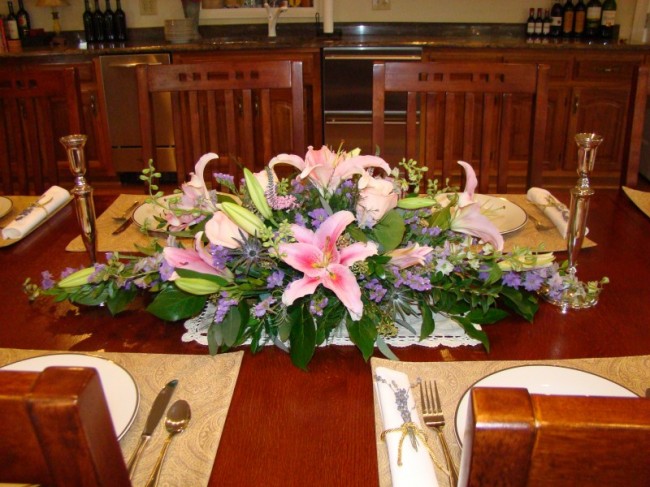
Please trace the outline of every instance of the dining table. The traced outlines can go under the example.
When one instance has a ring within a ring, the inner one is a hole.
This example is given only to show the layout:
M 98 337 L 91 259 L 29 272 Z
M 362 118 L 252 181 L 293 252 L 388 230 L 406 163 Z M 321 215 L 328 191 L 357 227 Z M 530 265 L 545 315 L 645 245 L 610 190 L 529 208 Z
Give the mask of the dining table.
M 372 367 L 354 346 L 333 345 L 319 348 L 305 371 L 293 365 L 288 354 L 277 347 L 263 347 L 256 354 L 242 346 L 243 357 L 208 483 L 215 486 L 379 486 Z M 650 354 L 650 219 L 631 202 L 621 189 L 598 189 L 592 198 L 588 218 L 589 238 L 597 244 L 581 251 L 578 258 L 578 276 L 583 280 L 609 279 L 595 308 L 563 312 L 557 307 L 540 299 L 539 310 L 531 323 L 515 315 L 483 327 L 490 340 L 489 352 L 482 345 L 432 348 L 415 345 L 393 349 L 400 361 L 424 363 L 483 361 L 528 361 L 641 356 Z M 0 250 L 0 348 L 79 352 L 112 352 L 135 354 L 207 355 L 208 348 L 194 341 L 183 342 L 183 323 L 161 321 L 139 306 L 113 316 L 103 307 L 79 307 L 42 296 L 30 303 L 22 288 L 27 277 L 38 283 L 46 270 L 57 276 L 64 268 L 90 265 L 87 253 L 64 250 L 79 233 L 73 204 L 68 204 L 29 236 Z M 108 209 L 116 195 L 95 195 L 97 215 Z M 568 190 L 553 193 L 567 203 Z M 556 253 L 558 261 L 566 260 L 566 252 Z M 208 392 L 218 398 L 219 389 Z

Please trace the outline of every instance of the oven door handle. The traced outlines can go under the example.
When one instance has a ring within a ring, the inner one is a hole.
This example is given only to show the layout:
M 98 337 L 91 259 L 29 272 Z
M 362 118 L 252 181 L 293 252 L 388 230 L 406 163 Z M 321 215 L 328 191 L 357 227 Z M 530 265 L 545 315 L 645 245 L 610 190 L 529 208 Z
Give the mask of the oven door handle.
M 420 61 L 422 56 L 418 55 L 405 54 L 401 55 L 397 54 L 385 55 L 378 55 L 368 54 L 364 55 L 350 54 L 327 54 L 323 57 L 326 61 L 331 60 L 341 60 L 346 61 L 350 60 L 355 61 L 363 60 L 382 61 Z
M 133 62 L 131 63 L 120 63 L 110 64 L 109 67 L 112 68 L 124 68 L 129 69 L 137 67 L 139 65 L 146 65 L 151 66 L 164 64 L 160 62 Z

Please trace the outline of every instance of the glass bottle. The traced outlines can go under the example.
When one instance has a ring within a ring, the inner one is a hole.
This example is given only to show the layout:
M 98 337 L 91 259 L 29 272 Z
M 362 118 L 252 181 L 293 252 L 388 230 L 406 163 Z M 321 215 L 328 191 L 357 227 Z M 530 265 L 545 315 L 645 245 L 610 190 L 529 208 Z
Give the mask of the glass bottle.
M 602 9 L 602 5 L 600 0 L 590 0 L 587 5 L 586 18 L 585 35 L 588 37 L 597 37 L 600 33 L 600 29 Z
M 560 36 L 562 32 L 562 28 L 563 12 L 562 5 L 558 2 L 553 4 L 551 11 L 551 19 L 550 34 L 552 37 L 556 37 Z
M 615 0 L 604 0 L 602 7 L 602 16 L 601 20 L 600 33 L 603 38 L 612 38 L 615 24 L 616 16 L 617 5 Z
M 104 17 L 99 4 L 99 0 L 95 0 L 94 4 L 93 21 L 93 28 L 95 40 L 97 42 L 103 42 L 105 37 L 104 34 Z
M 87 43 L 91 43 L 95 42 L 95 35 L 93 25 L 93 16 L 89 4 L 89 0 L 84 0 L 85 9 L 82 17 L 83 21 L 85 36 Z
M 585 35 L 586 17 L 586 6 L 583 0 L 578 0 L 578 1 L 575 7 L 574 20 L 574 36 L 578 37 L 582 37 Z
M 545 15 L 543 20 L 543 24 L 542 35 L 546 37 L 550 36 L 551 28 L 551 22 L 552 22 L 549 9 L 545 9 Z
M 121 6 L 121 0 L 116 0 L 117 4 L 115 12 L 115 37 L 117 41 L 123 42 L 127 40 L 127 35 L 126 16 Z
M 17 21 L 12 1 L 8 1 L 8 8 L 9 12 L 5 20 L 5 23 L 7 31 L 7 35 L 8 39 L 15 40 L 20 39 L 20 35 Z
M 104 36 L 106 41 L 111 42 L 115 40 L 115 34 L 114 13 L 112 9 L 110 4 L 110 0 L 105 0 L 105 7 L 103 23 L 104 25 Z
M 16 18 L 19 31 L 20 38 L 23 39 L 29 36 L 29 33 L 31 29 L 31 23 L 29 14 L 25 8 L 23 0 L 19 0 L 19 8 L 16 14 Z
M 535 35 L 539 37 L 540 36 L 542 36 L 543 32 L 543 20 L 542 9 L 538 7 L 537 11 L 537 15 L 535 19 Z
M 573 35 L 574 23 L 575 15 L 575 9 L 572 0 L 567 0 L 563 8 L 563 12 L 562 31 L 563 36 L 569 37 Z
M 526 33 L 527 37 L 531 37 L 534 35 L 535 29 L 535 19 L 534 12 L 535 12 L 534 8 L 530 8 L 529 11 L 529 16 L 527 20 Z

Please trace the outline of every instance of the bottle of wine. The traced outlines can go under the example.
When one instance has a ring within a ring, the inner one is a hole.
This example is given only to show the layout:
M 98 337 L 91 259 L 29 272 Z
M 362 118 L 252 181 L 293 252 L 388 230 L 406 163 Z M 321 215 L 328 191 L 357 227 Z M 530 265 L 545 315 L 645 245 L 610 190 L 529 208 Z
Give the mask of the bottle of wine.
M 117 4 L 115 12 L 115 36 L 117 41 L 123 42 L 127 40 L 126 16 L 121 6 L 121 0 L 116 0 Z
M 97 42 L 103 42 L 105 38 L 104 33 L 104 16 L 100 8 L 99 0 L 94 0 L 93 25 L 93 30 L 96 43 Z
M 557 37 L 561 35 L 562 31 L 562 22 L 563 18 L 562 5 L 558 2 L 553 4 L 551 11 L 551 18 L 550 35 L 553 37 Z
M 82 17 L 83 21 L 86 42 L 91 43 L 95 42 L 95 35 L 93 25 L 93 15 L 90 9 L 89 0 L 84 0 L 85 9 Z
M 535 31 L 535 18 L 534 14 L 535 10 L 534 8 L 530 8 L 529 11 L 529 16 L 527 20 L 526 33 L 527 37 L 531 37 L 534 35 Z
M 542 8 L 538 8 L 537 11 L 537 15 L 535 19 L 535 27 L 534 31 L 536 36 L 542 36 L 543 30 L 543 21 Z
M 545 9 L 545 15 L 543 20 L 543 24 L 542 35 L 546 37 L 550 36 L 551 26 L 551 22 L 552 22 L 549 9 Z
M 23 0 L 19 0 L 19 8 L 16 14 L 16 18 L 19 31 L 20 38 L 23 39 L 29 36 L 29 33 L 31 29 L 31 23 L 29 14 L 24 7 Z
M 574 26 L 575 10 L 572 0 L 566 0 L 563 10 L 562 32 L 563 36 L 569 37 L 573 35 Z
M 578 37 L 582 37 L 585 35 L 586 15 L 586 6 L 583 0 L 578 0 L 578 1 L 575 7 L 574 20 L 574 36 Z
M 112 9 L 111 10 L 110 0 L 105 0 L 104 23 L 104 30 L 105 40 L 112 43 L 115 39 L 115 28 L 114 13 Z
M 587 6 L 586 18 L 585 35 L 588 37 L 595 37 L 600 35 L 600 30 L 602 9 L 602 5 L 600 0 L 590 0 Z
M 8 1 L 8 6 L 9 12 L 5 20 L 5 24 L 7 32 L 7 37 L 12 40 L 16 40 L 20 39 L 20 36 L 16 17 L 12 1 Z
M 602 7 L 602 14 L 600 31 L 602 38 L 612 38 L 614 29 L 616 14 L 617 5 L 615 0 L 604 0 Z

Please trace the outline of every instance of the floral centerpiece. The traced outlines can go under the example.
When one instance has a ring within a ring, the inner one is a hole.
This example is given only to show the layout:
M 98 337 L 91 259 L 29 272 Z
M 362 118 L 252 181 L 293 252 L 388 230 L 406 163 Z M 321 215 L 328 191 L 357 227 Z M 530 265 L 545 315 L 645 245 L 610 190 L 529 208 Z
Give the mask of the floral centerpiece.
M 432 335 L 438 315 L 451 318 L 489 350 L 488 337 L 479 326 L 496 322 L 512 311 L 531 321 L 537 309 L 536 292 L 542 288 L 551 293 L 562 291 L 563 282 L 552 254 L 537 254 L 523 247 L 504 254 L 502 237 L 474 199 L 477 178 L 470 164 L 460 161 L 467 178 L 463 193 L 424 180 L 424 169 L 411 159 L 392 169 L 381 157 L 310 147 L 304 158 L 284 153 L 272 159 L 264 170 L 254 174 L 246 169 L 240 185 L 226 174 L 213 174 L 227 194 L 207 187 L 204 178 L 205 167 L 217 154 L 206 154 L 197 163 L 191 178 L 174 196 L 163 197 L 154 183 L 158 175 L 150 164 L 142 176 L 151 186 L 151 203 L 166 207 L 157 230 L 169 233 L 165 246 L 154 245 L 141 256 L 109 254 L 105 263 L 77 271 L 56 282 L 45 272 L 43 285 L 25 284 L 32 297 L 42 293 L 86 305 L 104 304 L 112 314 L 124 310 L 139 293 L 152 295 L 146 310 L 165 320 L 176 321 L 194 317 L 212 303 L 208 341 L 211 354 L 250 342 L 254 352 L 268 340 L 286 347 L 295 365 L 305 368 L 316 350 L 338 327 L 345 327 L 351 340 L 368 360 L 376 347 L 388 357 L 395 357 L 384 341 L 401 327 L 412 328 L 412 317 L 421 320 L 420 339 Z M 279 178 L 275 170 L 283 164 L 298 171 L 292 178 Z

